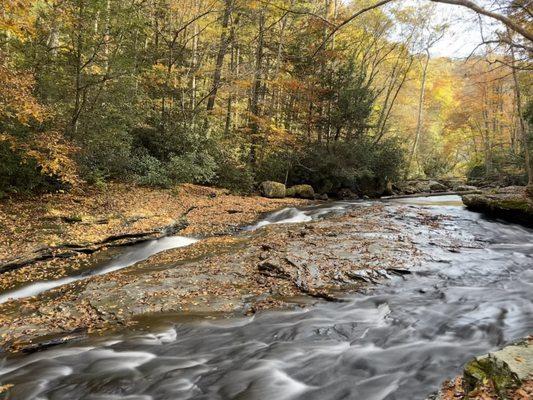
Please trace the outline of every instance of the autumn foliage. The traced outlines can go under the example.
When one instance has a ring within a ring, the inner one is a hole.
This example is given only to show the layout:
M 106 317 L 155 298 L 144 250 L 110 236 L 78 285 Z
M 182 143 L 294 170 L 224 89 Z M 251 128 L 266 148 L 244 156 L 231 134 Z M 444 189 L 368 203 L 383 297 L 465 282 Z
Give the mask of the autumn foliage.
M 276 179 L 294 183 L 310 183 L 335 192 L 343 186 L 362 192 L 383 190 L 386 182 L 404 176 L 481 175 L 487 179 L 499 179 L 502 174 L 522 183 L 528 124 L 522 116 L 530 97 L 530 75 L 515 65 L 524 53 L 519 46 L 515 52 L 493 46 L 472 56 L 469 61 L 429 58 L 428 37 L 440 37 L 443 28 L 427 27 L 434 9 L 394 3 L 367 11 L 347 25 L 341 23 L 361 7 L 359 2 L 320 1 L 158 0 L 128 4 L 115 0 L 3 0 L 0 18 L 0 192 L 11 192 L 68 189 L 83 181 L 101 186 L 109 179 L 165 187 L 184 182 L 216 185 L 247 192 L 262 179 Z

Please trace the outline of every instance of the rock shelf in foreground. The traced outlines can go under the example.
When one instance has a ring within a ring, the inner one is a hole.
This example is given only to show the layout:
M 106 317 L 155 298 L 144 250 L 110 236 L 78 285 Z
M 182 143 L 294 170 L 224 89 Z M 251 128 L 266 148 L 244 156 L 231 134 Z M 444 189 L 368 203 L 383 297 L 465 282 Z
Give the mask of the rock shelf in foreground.
M 475 358 L 466 364 L 463 371 L 463 375 L 450 382 L 446 382 L 440 392 L 429 399 L 434 400 L 472 400 L 476 399 L 491 400 L 524 400 L 533 398 L 533 336 L 505 347 L 500 350 Z

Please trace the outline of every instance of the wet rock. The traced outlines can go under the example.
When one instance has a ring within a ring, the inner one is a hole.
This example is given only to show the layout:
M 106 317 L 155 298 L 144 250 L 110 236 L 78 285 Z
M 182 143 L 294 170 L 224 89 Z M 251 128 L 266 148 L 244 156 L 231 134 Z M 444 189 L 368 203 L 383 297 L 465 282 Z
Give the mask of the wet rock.
M 374 283 L 378 283 L 373 275 L 372 271 L 364 270 L 360 270 L 362 271 L 348 271 L 345 273 L 347 277 L 353 280 L 363 281 L 361 282 L 376 284 Z
M 481 212 L 492 216 L 509 220 L 527 225 L 533 225 L 533 199 L 527 197 L 525 188 L 513 186 L 484 192 L 481 194 L 473 194 L 462 196 L 462 200 L 467 207 L 472 210 Z
M 285 279 L 290 278 L 291 274 L 287 272 L 283 266 L 279 262 L 272 260 L 265 260 L 258 265 L 258 270 L 264 275 L 272 277 Z
M 24 310 L 22 316 L 13 314 L 8 315 L 9 335 L 31 339 L 46 333 L 58 333 L 78 327 L 98 330 L 103 323 L 107 326 L 125 326 L 136 316 L 148 313 L 202 311 L 222 312 L 280 307 L 280 299 L 291 299 L 304 295 L 329 301 L 340 301 L 331 294 L 344 288 L 351 290 L 361 287 L 356 282 L 376 283 L 392 274 L 391 268 L 403 269 L 416 263 L 416 250 L 413 246 L 411 236 L 401 233 L 397 222 L 391 218 L 383 204 L 356 209 L 347 214 L 296 225 L 272 225 L 242 236 L 205 239 L 189 247 L 166 251 L 138 263 L 135 267 L 91 278 L 79 285 L 72 284 L 52 299 L 42 296 L 37 300 L 45 316 L 28 308 Z M 268 298 L 260 304 L 245 305 L 255 297 L 264 294 Z
M 316 199 L 314 200 L 318 200 L 325 201 L 329 200 L 329 196 L 325 193 L 321 194 L 315 194 L 314 198 Z
M 481 385 L 484 385 L 488 381 L 492 382 L 497 392 L 501 395 L 508 389 L 520 386 L 523 381 L 533 376 L 533 348 L 528 342 L 521 344 L 508 346 L 499 351 L 476 358 L 467 364 L 464 370 L 463 379 L 463 387 L 466 393 L 469 393 Z

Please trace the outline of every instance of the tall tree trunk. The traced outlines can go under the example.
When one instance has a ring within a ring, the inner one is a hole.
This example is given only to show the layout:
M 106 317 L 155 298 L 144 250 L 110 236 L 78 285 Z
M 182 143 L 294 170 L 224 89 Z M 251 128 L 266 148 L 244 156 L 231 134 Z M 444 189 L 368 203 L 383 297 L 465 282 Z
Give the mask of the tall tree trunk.
M 235 34 L 235 27 L 236 26 L 232 25 L 230 36 L 230 42 L 232 46 L 230 54 L 230 70 L 233 74 L 237 68 L 238 58 L 238 51 L 236 51 Z M 234 98 L 233 93 L 230 92 L 228 96 L 226 110 L 226 118 L 224 132 L 224 136 L 228 137 L 232 126 L 232 122 L 233 104 Z
M 197 80 L 196 75 L 198 63 L 198 54 L 199 34 L 199 30 L 198 23 L 195 22 L 193 26 L 193 38 L 192 45 L 191 66 L 190 93 L 191 91 L 190 104 L 190 110 L 194 110 L 196 105 L 197 89 Z M 195 14 L 199 14 L 200 9 L 199 0 L 194 1 Z M 192 112 L 192 126 L 194 129 L 195 123 L 195 114 L 196 113 Z
M 103 38 L 104 42 L 104 69 L 107 76 L 109 73 L 109 68 L 110 40 L 111 39 L 110 32 L 111 7 L 111 0 L 106 0 L 106 10 L 105 17 L 104 36 Z
M 231 35 L 228 35 L 227 30 L 234 5 L 234 0 L 226 0 L 224 13 L 222 23 L 222 30 L 220 38 L 219 50 L 217 54 L 213 76 L 212 88 L 207 103 L 207 112 L 209 113 L 214 109 L 216 97 L 221 80 L 221 74 L 224 58 L 225 57 Z
M 489 103 L 487 89 L 486 87 L 484 95 L 484 109 L 482 114 L 483 124 L 481 131 L 483 141 L 483 145 L 485 162 L 485 173 L 487 177 L 491 176 L 493 172 L 492 147 L 492 141 L 490 128 L 489 109 L 490 104 Z
M 264 38 L 265 16 L 265 11 L 263 7 L 260 11 L 258 18 L 258 34 L 255 61 L 254 81 L 250 103 L 250 111 L 251 115 L 250 126 L 251 142 L 249 160 L 252 165 L 255 165 L 257 154 L 257 148 L 259 137 L 259 130 L 260 106 L 259 102 L 262 85 L 262 81 L 264 50 Z
M 74 108 L 71 120 L 71 133 L 76 136 L 78 132 L 79 119 L 82 107 L 82 71 L 83 39 L 83 35 L 84 1 L 80 1 L 78 8 L 78 19 L 76 23 L 77 28 L 76 37 L 75 64 L 75 101 Z
M 524 121 L 524 117 L 521 103 L 522 99 L 517 73 L 515 66 L 515 55 L 513 46 L 511 46 L 511 57 L 512 66 L 511 66 L 514 84 L 515 99 L 519 123 L 520 136 L 523 143 L 523 147 L 525 158 L 525 167 L 528 177 L 527 189 L 526 191 L 529 196 L 533 198 L 533 156 L 531 153 L 531 142 L 529 138 L 529 125 Z
M 419 98 L 418 112 L 417 119 L 417 124 L 415 136 L 409 159 L 409 161 L 405 175 L 406 180 L 412 166 L 413 161 L 415 157 L 420 139 L 421 131 L 423 123 L 423 108 L 425 96 L 427 73 L 430 59 L 430 55 L 429 50 L 426 50 L 426 58 L 423 70 L 421 86 Z

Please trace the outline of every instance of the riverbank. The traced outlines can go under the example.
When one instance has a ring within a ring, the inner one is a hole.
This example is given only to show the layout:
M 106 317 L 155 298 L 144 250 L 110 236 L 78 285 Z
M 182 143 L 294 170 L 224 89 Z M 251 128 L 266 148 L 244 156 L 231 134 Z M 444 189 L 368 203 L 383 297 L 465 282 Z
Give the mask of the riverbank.
M 527 196 L 525 187 L 517 186 L 507 187 L 487 190 L 477 194 L 469 194 L 462 196 L 462 200 L 470 210 L 480 212 L 492 217 L 499 218 L 522 224 L 528 226 L 533 226 L 533 199 Z
M 99 276 L 93 276 L 42 293 L 37 296 L 7 302 L 0 305 L 0 344 L 6 350 L 20 350 L 31 351 L 85 334 L 129 327 L 135 324 L 137 317 L 157 313 L 227 313 L 250 314 L 262 309 L 285 308 L 298 302 L 293 299 L 303 296 L 338 302 L 337 293 L 358 290 L 362 286 L 379 282 L 383 278 L 409 273 L 408 268 L 415 266 L 420 253 L 414 244 L 415 235 L 403 232 L 403 220 L 433 229 L 439 226 L 440 218 L 431 217 L 423 212 L 411 213 L 404 206 L 392 213 L 382 204 L 357 207 L 343 215 L 295 225 L 270 225 L 250 233 L 228 236 L 211 237 L 186 247 L 165 251 L 137 264 L 133 267 Z

